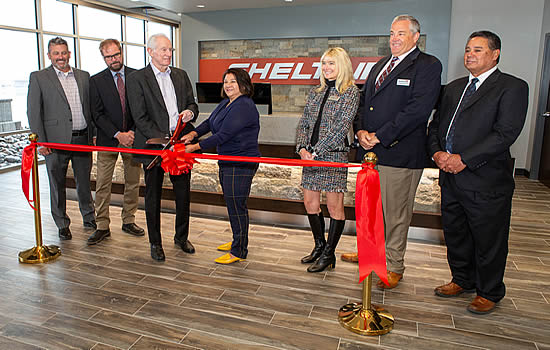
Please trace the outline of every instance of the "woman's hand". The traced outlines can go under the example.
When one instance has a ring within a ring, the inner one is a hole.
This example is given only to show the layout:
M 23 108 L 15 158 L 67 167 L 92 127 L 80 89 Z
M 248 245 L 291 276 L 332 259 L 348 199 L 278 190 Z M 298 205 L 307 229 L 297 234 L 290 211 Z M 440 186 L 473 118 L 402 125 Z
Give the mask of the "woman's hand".
M 302 148 L 301 150 L 300 148 L 299 154 L 302 160 L 313 160 L 314 158 L 313 154 L 309 152 L 304 148 Z
M 190 144 L 186 145 L 185 150 L 186 153 L 191 153 L 196 151 L 200 149 L 200 145 L 197 143 L 195 144 Z
M 196 137 L 198 136 L 198 133 L 194 131 L 192 131 L 187 134 L 181 137 L 180 139 L 183 143 L 187 145 L 188 144 Z

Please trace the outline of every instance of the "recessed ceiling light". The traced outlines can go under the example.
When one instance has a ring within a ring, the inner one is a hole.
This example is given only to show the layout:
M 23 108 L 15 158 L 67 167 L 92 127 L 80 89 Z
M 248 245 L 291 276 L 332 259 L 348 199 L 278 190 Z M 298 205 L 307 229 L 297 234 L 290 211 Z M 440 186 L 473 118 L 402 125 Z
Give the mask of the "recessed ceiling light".
M 206 6 L 202 4 L 200 4 L 195 6 L 198 8 L 205 8 Z
M 286 2 L 293 2 L 293 0 L 283 0 Z
M 182 16 L 182 13 L 177 13 L 178 16 Z

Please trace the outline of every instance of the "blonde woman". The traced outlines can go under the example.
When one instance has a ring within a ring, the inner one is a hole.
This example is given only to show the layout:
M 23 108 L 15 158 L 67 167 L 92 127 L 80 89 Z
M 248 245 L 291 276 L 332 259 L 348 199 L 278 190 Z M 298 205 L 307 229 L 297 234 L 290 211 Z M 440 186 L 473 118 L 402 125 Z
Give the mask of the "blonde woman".
M 354 83 L 352 66 L 349 56 L 343 48 L 335 47 L 327 50 L 321 57 L 321 64 L 322 76 L 320 80 L 320 85 L 312 89 L 308 95 L 305 108 L 297 129 L 296 144 L 296 150 L 302 159 L 337 162 L 347 162 L 349 148 L 347 140 L 347 136 L 359 104 L 359 91 Z M 301 263 L 314 263 L 306 270 L 310 272 L 322 272 L 328 267 L 335 268 L 335 250 L 344 228 L 345 223 L 344 204 L 344 194 L 347 190 L 347 168 L 317 167 L 303 167 L 302 184 L 304 195 L 304 203 L 313 235 L 315 246 L 311 254 L 301 259 Z M 325 191 L 330 219 L 328 237 L 325 241 L 325 232 L 324 218 L 321 211 L 320 202 L 321 191 Z

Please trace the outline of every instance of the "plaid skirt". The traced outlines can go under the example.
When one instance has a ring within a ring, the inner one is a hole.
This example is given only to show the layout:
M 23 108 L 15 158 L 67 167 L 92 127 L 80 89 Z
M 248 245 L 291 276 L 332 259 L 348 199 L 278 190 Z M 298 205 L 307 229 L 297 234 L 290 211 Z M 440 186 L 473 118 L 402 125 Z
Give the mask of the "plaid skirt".
M 301 186 L 305 189 L 315 191 L 338 192 L 347 192 L 347 180 L 348 168 L 320 167 L 303 167 L 302 174 L 302 181 Z

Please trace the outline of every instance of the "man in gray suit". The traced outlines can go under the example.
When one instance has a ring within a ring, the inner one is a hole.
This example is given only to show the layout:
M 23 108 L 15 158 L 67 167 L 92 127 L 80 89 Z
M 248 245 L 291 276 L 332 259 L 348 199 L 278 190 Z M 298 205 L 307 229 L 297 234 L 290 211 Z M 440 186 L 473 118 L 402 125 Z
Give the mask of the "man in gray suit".
M 150 37 L 147 43 L 147 51 L 151 58 L 151 63 L 144 68 L 129 75 L 126 82 L 129 104 L 136 127 L 135 133 L 134 148 L 145 149 L 160 149 L 162 146 L 146 144 L 148 139 L 165 137 L 172 134 L 176 127 L 179 114 L 187 124 L 180 135 L 184 135 L 195 129 L 190 122 L 197 119 L 199 111 L 194 98 L 192 86 L 187 73 L 183 70 L 171 66 L 173 48 L 170 40 L 164 34 L 155 34 Z M 161 261 L 165 260 L 165 256 L 162 246 L 160 217 L 162 189 L 164 177 L 164 171 L 159 164 L 147 169 L 153 157 L 149 156 L 136 155 L 134 159 L 144 164 L 145 190 L 145 205 L 147 228 L 151 249 L 151 256 L 154 260 Z M 190 199 L 190 173 L 178 175 L 170 175 L 170 179 L 173 185 L 176 207 L 176 217 L 174 243 L 180 247 L 185 253 L 193 254 L 196 250 L 188 239 L 189 231 Z
M 31 131 L 37 134 L 39 141 L 46 142 L 87 145 L 91 144 L 93 133 L 93 126 L 90 118 L 89 95 L 89 73 L 69 66 L 70 54 L 66 40 L 56 37 L 48 42 L 48 57 L 53 65 L 45 69 L 31 73 L 28 93 L 27 112 Z M 51 149 L 46 147 L 38 147 L 38 153 L 45 156 L 50 188 L 51 212 L 54 220 L 59 230 L 59 239 L 66 240 L 73 238 L 69 229 L 70 219 L 66 212 L 66 173 L 70 160 L 73 169 L 80 210 L 85 228 L 96 229 L 94 209 L 90 187 L 90 174 L 92 162 L 91 153 L 87 152 L 75 152 Z

